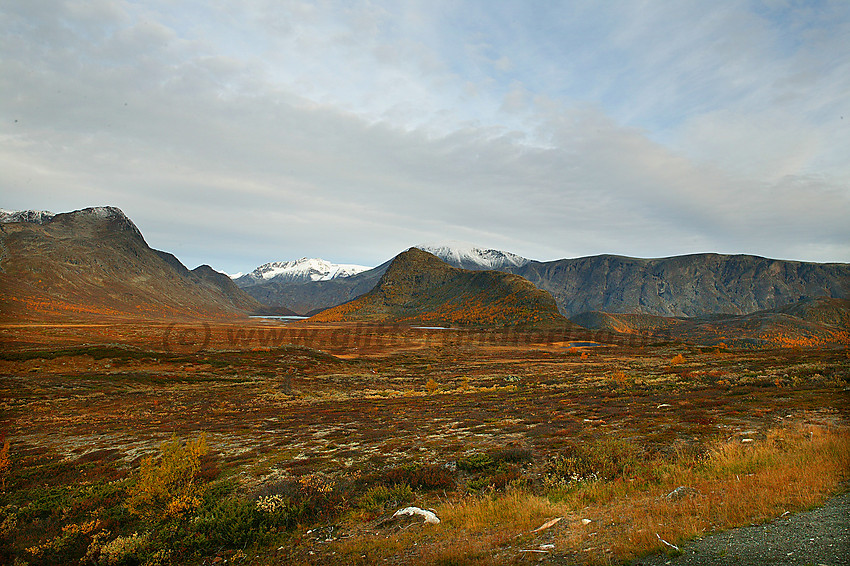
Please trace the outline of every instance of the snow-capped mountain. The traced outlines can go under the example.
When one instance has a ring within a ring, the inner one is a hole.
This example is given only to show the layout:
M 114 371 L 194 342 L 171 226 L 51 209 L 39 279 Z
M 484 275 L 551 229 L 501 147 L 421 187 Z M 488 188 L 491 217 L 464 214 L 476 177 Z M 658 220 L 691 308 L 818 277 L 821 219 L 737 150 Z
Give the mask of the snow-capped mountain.
M 29 222 L 27 223 L 43 224 L 50 221 L 55 215 L 54 213 L 47 211 L 34 210 L 12 211 L 4 209 L 0 209 L 0 223 Z
M 512 267 L 518 267 L 527 264 L 530 260 L 509 252 L 486 248 L 481 248 L 468 243 L 453 241 L 443 241 L 445 242 L 430 243 L 414 246 L 417 248 L 435 255 L 452 266 L 473 270 L 497 270 Z
M 345 278 L 370 269 L 369 267 L 350 264 L 335 264 L 322 259 L 312 258 L 302 258 L 298 260 L 282 262 L 272 262 L 261 265 L 251 272 L 235 279 L 239 285 L 249 285 L 259 282 L 273 279 L 281 282 L 326 281 L 338 278 Z

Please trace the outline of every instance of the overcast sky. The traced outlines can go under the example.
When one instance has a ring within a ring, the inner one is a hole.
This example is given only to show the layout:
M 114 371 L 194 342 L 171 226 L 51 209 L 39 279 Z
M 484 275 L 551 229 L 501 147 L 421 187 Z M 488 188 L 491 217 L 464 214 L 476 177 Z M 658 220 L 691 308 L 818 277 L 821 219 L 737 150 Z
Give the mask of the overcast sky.
M 657 1 L 431 0 L 415 1 L 173 0 L 6 0 L 0 3 L 0 208 L 63 211 L 98 205 L 118 205 L 139 227 L 152 247 L 173 252 L 191 268 L 204 262 L 226 272 L 247 271 L 267 261 L 319 256 L 332 261 L 376 265 L 417 243 L 455 239 L 543 260 L 611 253 L 649 258 L 699 252 L 743 253 L 813 261 L 850 262 L 850 1 Z

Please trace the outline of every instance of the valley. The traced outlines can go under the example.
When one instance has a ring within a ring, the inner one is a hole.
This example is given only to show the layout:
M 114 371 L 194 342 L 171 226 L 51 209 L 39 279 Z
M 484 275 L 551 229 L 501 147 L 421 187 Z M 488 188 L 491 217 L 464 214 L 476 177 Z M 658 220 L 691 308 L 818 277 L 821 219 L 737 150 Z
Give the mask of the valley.
M 702 536 L 820 505 L 850 480 L 850 307 L 845 264 L 814 264 L 711 254 L 651 260 L 605 256 L 541 263 L 496 250 L 436 245 L 410 248 L 374 269 L 313 259 L 268 263 L 235 280 L 205 264 L 190 270 L 172 254 L 150 248 L 134 223 L 115 207 L 95 207 L 63 214 L 3 213 L 0 241 L 0 563 L 35 566 L 70 563 L 99 565 L 326 564 L 625 564 Z
M 252 321 L 147 323 L 134 320 L 81 324 L 5 324 L 0 327 L 0 384 L 12 465 L 5 478 L 3 524 L 16 520 L 19 528 L 5 534 L 2 558 L 41 564 L 78 560 L 101 539 L 145 531 L 147 543 L 136 550 L 139 557 L 166 550 L 171 562 L 191 564 L 211 563 L 216 558 L 244 564 L 338 564 L 409 563 L 515 564 L 543 558 L 581 564 L 608 564 L 664 550 L 654 532 L 674 544 L 700 534 L 768 518 L 819 503 L 839 486 L 850 464 L 850 438 L 847 433 L 850 358 L 844 348 L 741 350 L 674 343 L 597 342 L 593 347 L 569 347 L 569 342 L 605 338 L 588 332 L 565 335 L 488 330 L 462 332 L 348 324 Z M 148 519 L 126 511 L 125 503 L 139 480 L 138 466 L 171 437 L 190 442 L 203 434 L 209 449 L 200 463 L 197 507 Z M 837 444 L 820 463 L 817 477 L 772 459 L 773 464 L 746 463 L 746 476 L 711 471 L 693 462 L 722 450 L 794 450 L 801 430 Z M 406 505 L 435 509 L 440 525 L 382 525 L 394 511 Z M 302 510 L 275 523 L 252 506 L 276 494 Z M 700 492 L 682 503 L 656 499 L 685 483 Z M 169 531 L 194 513 L 215 523 Z M 218 498 L 243 506 L 244 517 L 220 508 Z M 530 532 L 555 517 L 567 517 L 551 528 Z M 545 553 L 520 552 L 553 544 Z M 94 520 L 88 532 L 72 530 Z M 239 535 L 223 535 L 230 529 L 247 529 Z M 668 519 L 683 512 L 681 523 Z M 309 480 L 322 489 L 299 484 Z

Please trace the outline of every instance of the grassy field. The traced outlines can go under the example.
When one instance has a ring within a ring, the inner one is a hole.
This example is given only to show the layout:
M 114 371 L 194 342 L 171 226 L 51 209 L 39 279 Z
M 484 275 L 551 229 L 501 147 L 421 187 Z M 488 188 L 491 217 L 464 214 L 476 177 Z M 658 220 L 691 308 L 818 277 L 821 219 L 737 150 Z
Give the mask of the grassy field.
M 0 562 L 11 564 L 408 564 L 512 564 L 556 559 L 582 564 L 617 564 L 650 552 L 669 551 L 685 539 L 814 506 L 841 488 L 850 474 L 849 410 L 850 356 L 842 349 L 739 350 L 588 335 L 565 336 L 330 325 L 285 327 L 265 322 L 155 324 L 116 320 L 94 324 L 0 326 L 0 480 Z M 391 519 L 395 510 L 411 505 L 434 511 L 441 523 Z M 600 345 L 571 347 L 572 340 Z

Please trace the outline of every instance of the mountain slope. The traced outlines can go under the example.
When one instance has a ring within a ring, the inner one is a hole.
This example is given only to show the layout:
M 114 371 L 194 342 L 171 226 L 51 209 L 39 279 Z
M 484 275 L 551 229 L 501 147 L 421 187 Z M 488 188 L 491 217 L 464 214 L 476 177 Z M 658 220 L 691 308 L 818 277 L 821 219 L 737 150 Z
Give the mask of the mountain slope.
M 574 316 L 570 320 L 589 329 L 634 334 L 644 334 L 660 340 L 679 340 L 690 343 L 712 345 L 723 342 L 732 346 L 760 346 L 805 347 L 850 346 L 850 300 L 821 297 L 814 299 L 804 299 L 794 304 L 741 315 L 717 315 L 688 318 L 679 318 L 640 314 L 622 314 L 593 311 Z
M 554 302 L 549 294 L 536 289 L 522 277 L 494 271 L 469 271 L 449 266 L 433 255 L 414 247 L 394 258 L 376 286 L 366 294 L 348 303 L 323 311 L 310 320 L 328 322 L 332 321 L 484 326 L 523 325 L 546 326 L 572 326 L 558 312 Z
M 272 279 L 259 281 L 253 284 L 241 285 L 242 279 L 236 281 L 242 290 L 263 304 L 275 307 L 282 307 L 301 314 L 306 314 L 332 307 L 349 301 L 366 293 L 374 287 L 391 262 L 386 262 L 378 267 L 346 277 L 340 277 L 328 280 L 295 282 L 287 280 Z
M 248 312 L 255 312 L 262 309 L 260 303 L 242 291 L 226 274 L 216 271 L 208 265 L 204 264 L 190 271 L 193 280 L 199 284 L 208 288 L 214 292 L 222 295 L 236 308 Z
M 134 223 L 115 207 L 96 207 L 53 216 L 42 223 L 18 222 L 0 224 L 0 305 L 3 319 L 22 320 L 130 315 L 156 318 L 177 316 L 220 317 L 256 310 L 261 306 L 253 299 L 203 270 L 191 272 L 171 254 L 151 249 Z
M 743 314 L 790 304 L 806 297 L 826 296 L 836 298 L 850 298 L 850 264 L 824 264 L 778 260 L 745 255 L 695 254 L 661 259 L 642 259 L 608 255 L 543 262 L 532 261 L 522 266 L 505 270 L 523 276 L 541 289 L 551 292 L 563 314 L 570 316 L 589 311 L 602 311 L 610 313 L 636 313 L 669 316 L 699 316 L 718 313 Z

